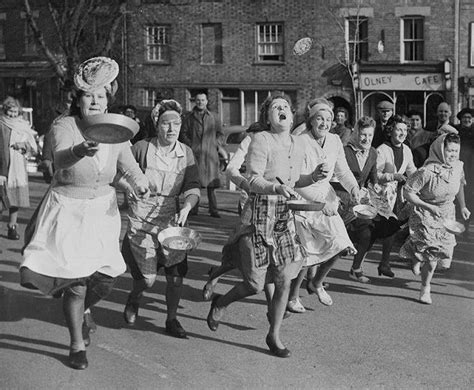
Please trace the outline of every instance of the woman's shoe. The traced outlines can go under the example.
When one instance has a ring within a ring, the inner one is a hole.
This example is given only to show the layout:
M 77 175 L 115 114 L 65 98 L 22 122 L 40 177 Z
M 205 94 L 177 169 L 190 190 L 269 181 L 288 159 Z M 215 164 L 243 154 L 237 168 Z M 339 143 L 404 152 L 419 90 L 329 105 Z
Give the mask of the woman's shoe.
M 217 306 L 216 303 L 219 298 L 221 295 L 220 294 L 216 294 L 213 298 L 211 304 L 210 310 L 207 317 L 207 323 L 210 330 L 215 331 L 217 330 L 220 322 L 219 320 L 214 319 L 213 314 L 214 314 L 214 310 Z
M 172 336 L 178 338 L 186 339 L 188 338 L 186 332 L 177 319 L 174 319 L 169 321 L 167 320 L 165 324 L 165 331 Z
M 390 278 L 394 278 L 395 275 L 391 269 L 389 265 L 379 265 L 378 268 L 378 275 L 380 276 L 382 275 Z
M 266 335 L 266 343 L 269 348 L 271 353 L 276 356 L 282 358 L 287 358 L 291 356 L 291 352 L 286 348 L 280 348 L 276 346 L 276 345 L 270 337 L 270 335 Z
M 69 366 L 74 369 L 81 370 L 82 370 L 88 367 L 88 363 L 85 350 L 82 351 L 74 352 L 71 351 L 69 355 Z
M 212 297 L 214 290 L 214 286 L 211 281 L 212 280 L 208 280 L 204 286 L 203 289 L 202 294 L 204 302 L 205 301 L 210 301 Z M 214 267 L 210 267 L 207 274 L 208 274 L 209 277 L 209 279 L 214 270 Z
M 370 283 L 370 279 L 364 275 L 362 271 L 354 271 L 351 267 L 349 275 L 350 278 L 358 281 L 361 283 Z
M 293 313 L 304 313 L 306 310 L 304 306 L 301 303 L 299 299 L 300 298 L 298 298 L 288 301 L 287 308 L 287 310 Z
M 416 261 L 412 263 L 412 271 L 415 276 L 419 276 L 421 273 L 421 263 L 420 261 Z
M 17 231 L 17 226 L 15 225 L 11 225 L 13 226 L 8 226 L 8 230 L 7 237 L 9 240 L 19 240 L 20 238 L 20 236 L 18 232 Z
M 308 287 L 311 283 L 312 282 L 307 280 L 306 285 L 306 290 L 309 296 L 316 293 L 315 290 Z M 324 283 L 322 284 L 325 289 L 328 289 L 330 285 L 330 284 L 326 282 L 322 282 Z
M 134 325 L 136 321 L 138 316 L 139 302 L 138 300 L 134 301 L 132 300 L 130 295 L 129 295 L 123 314 L 125 322 L 129 325 Z
M 332 299 L 329 294 L 325 291 L 324 287 L 316 288 L 310 280 L 307 284 L 307 288 L 313 293 L 317 294 L 319 301 L 323 304 L 327 306 L 331 306 L 333 303 Z
M 432 301 L 430 293 L 430 286 L 421 286 L 420 292 L 420 296 L 419 301 L 424 304 L 428 304 L 428 305 L 432 304 Z

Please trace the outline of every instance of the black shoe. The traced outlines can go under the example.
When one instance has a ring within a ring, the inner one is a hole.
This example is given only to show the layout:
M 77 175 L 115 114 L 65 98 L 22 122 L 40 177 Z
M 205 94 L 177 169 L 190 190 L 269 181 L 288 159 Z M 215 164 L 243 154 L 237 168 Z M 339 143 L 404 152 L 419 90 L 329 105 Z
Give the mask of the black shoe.
M 187 336 L 186 332 L 177 319 L 172 319 L 174 320 L 166 321 L 166 325 L 165 329 L 166 333 L 170 334 L 171 336 L 184 339 L 188 337 Z
M 8 231 L 7 238 L 10 240 L 19 240 L 20 238 L 20 236 L 18 232 L 17 231 L 17 226 L 15 225 L 11 225 L 13 226 L 8 226 Z
M 291 356 L 291 352 L 286 348 L 280 348 L 276 346 L 276 345 L 270 337 L 270 335 L 266 335 L 266 343 L 269 348 L 271 353 L 276 356 L 282 358 L 287 358 Z
M 91 341 L 90 336 L 91 328 L 89 328 L 85 322 L 83 322 L 82 327 L 82 335 L 85 346 L 87 347 L 90 345 Z
M 84 316 L 83 321 L 90 330 L 90 333 L 95 333 L 96 329 L 97 331 L 97 326 L 94 320 L 90 311 L 86 313 L 84 313 Z
M 220 214 L 217 212 L 210 212 L 210 216 L 214 218 L 221 218 Z
M 379 265 L 378 268 L 378 275 L 380 276 L 382 275 L 390 278 L 394 278 L 395 275 L 391 269 L 389 265 Z
M 213 312 L 216 307 L 216 303 L 219 298 L 221 295 L 220 294 L 216 294 L 213 298 L 211 304 L 210 310 L 207 317 L 207 323 L 210 330 L 215 331 L 216 331 L 219 325 L 220 321 L 214 319 L 213 314 Z
M 71 368 L 79 370 L 82 370 L 88 367 L 88 363 L 86 355 L 86 351 L 84 350 L 85 351 L 71 352 L 70 351 L 69 358 L 69 364 Z
M 133 302 L 131 298 L 129 295 L 123 314 L 125 322 L 129 325 L 134 325 L 138 316 L 139 302 L 138 300 L 134 301 Z

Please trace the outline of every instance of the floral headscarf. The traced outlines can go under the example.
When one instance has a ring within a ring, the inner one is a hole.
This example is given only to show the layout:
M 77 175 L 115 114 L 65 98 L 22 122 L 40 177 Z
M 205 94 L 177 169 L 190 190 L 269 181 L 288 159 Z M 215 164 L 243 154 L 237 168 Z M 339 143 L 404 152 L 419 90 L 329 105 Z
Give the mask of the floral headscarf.
M 458 161 L 451 165 L 449 165 L 446 161 L 444 153 L 444 142 L 447 134 L 442 134 L 436 138 L 434 142 L 430 145 L 429 155 L 423 166 L 430 169 L 437 174 L 447 181 L 449 180 L 455 170 L 462 169 L 462 162 Z

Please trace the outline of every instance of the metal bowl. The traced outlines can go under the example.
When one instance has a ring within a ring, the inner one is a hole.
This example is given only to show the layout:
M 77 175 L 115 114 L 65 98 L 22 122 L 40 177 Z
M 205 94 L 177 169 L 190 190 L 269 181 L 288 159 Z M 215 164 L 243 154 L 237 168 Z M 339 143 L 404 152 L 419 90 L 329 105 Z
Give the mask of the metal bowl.
M 323 209 L 325 205 L 325 203 L 321 202 L 315 202 L 304 200 L 289 200 L 287 202 L 289 209 L 296 211 L 319 211 Z
M 375 218 L 377 214 L 377 210 L 375 207 L 368 205 L 357 205 L 353 207 L 353 211 L 357 218 L 370 220 Z
M 458 222 L 455 220 L 445 220 L 443 223 L 443 225 L 448 232 L 454 234 L 461 234 L 465 231 L 465 227 L 462 223 Z
M 158 240 L 163 247 L 168 250 L 181 251 L 189 251 L 197 247 L 201 241 L 201 237 L 199 233 L 192 229 L 185 227 L 170 227 L 161 231 L 158 235 Z
M 106 113 L 107 114 L 102 114 L 86 116 L 80 121 L 79 126 L 85 138 L 96 142 L 108 144 L 122 143 L 130 140 L 139 132 L 139 124 L 134 120 L 124 115 L 120 114 Z

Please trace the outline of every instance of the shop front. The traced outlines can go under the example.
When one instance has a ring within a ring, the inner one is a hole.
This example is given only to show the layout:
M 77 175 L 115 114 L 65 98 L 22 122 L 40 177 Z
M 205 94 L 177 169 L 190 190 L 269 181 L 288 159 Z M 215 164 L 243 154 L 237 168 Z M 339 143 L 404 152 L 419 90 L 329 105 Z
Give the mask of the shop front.
M 390 100 L 394 105 L 396 114 L 405 114 L 411 110 L 419 110 L 423 115 L 424 123 L 435 118 L 437 105 L 443 101 L 449 101 L 447 94 L 450 86 L 450 78 L 444 71 L 446 65 L 442 63 L 435 66 L 426 66 L 420 67 L 397 65 L 379 67 L 361 68 L 358 77 L 358 112 L 362 115 L 376 116 L 376 104 L 382 100 Z

